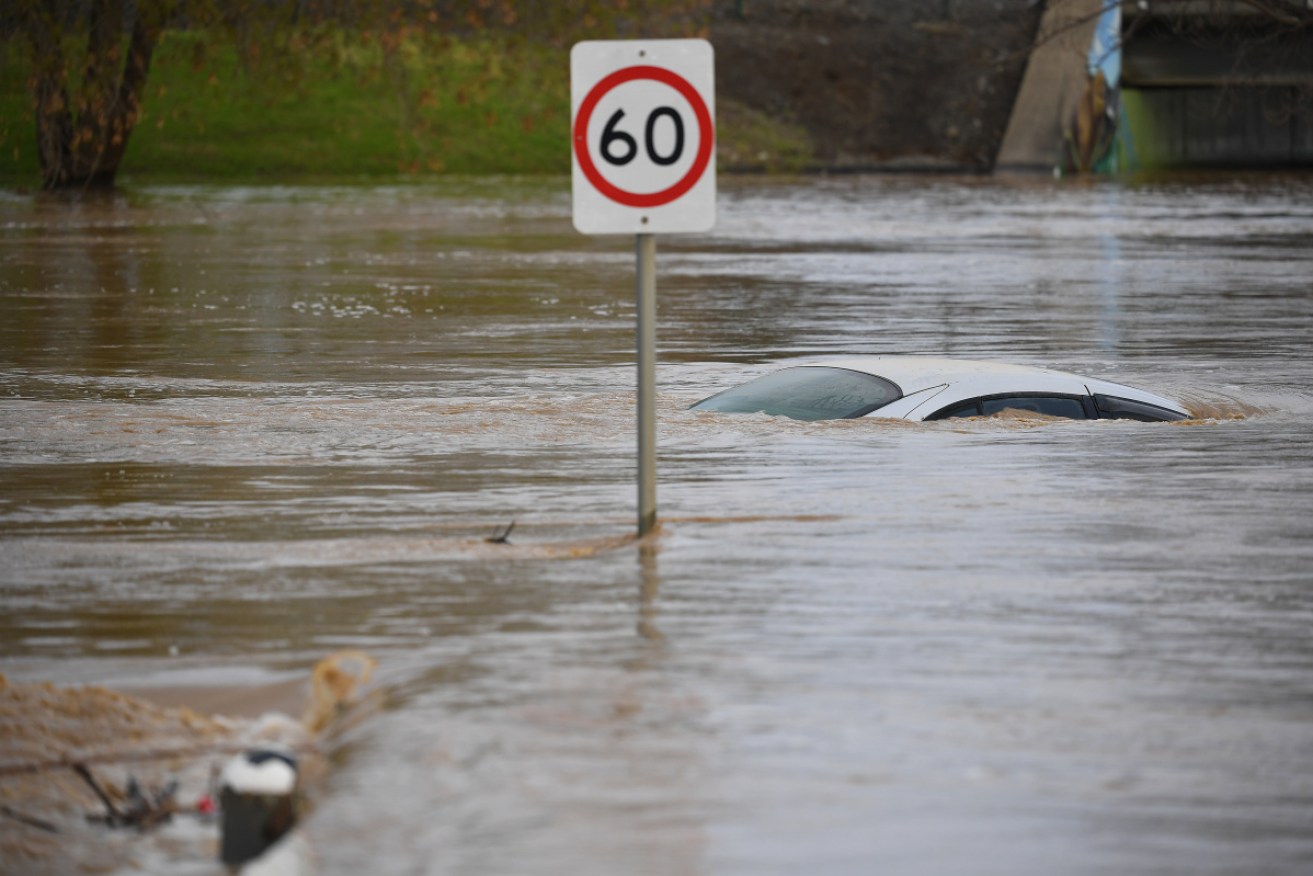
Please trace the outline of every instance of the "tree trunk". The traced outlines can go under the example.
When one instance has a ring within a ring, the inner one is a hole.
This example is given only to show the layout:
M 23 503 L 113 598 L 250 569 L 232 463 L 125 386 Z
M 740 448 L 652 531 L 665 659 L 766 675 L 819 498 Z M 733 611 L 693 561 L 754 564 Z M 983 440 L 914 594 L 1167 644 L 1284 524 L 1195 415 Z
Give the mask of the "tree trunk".
M 33 85 L 39 160 L 43 179 L 47 188 L 57 187 L 56 181 L 62 178 L 70 164 L 69 147 L 72 136 L 72 115 L 69 105 L 62 29 L 55 13 L 32 4 L 25 11 L 24 27 L 33 51 Z
M 85 61 L 75 107 L 70 100 L 68 81 L 69 60 L 64 52 L 69 48 L 62 26 L 66 21 L 55 3 L 43 4 L 46 8 L 29 12 L 26 29 L 34 52 L 34 92 L 39 159 L 45 189 L 112 187 L 132 131 L 140 116 L 141 101 L 154 48 L 162 32 L 163 16 L 153 3 L 137 2 L 130 39 L 124 56 L 124 26 L 129 0 L 92 0 L 87 11 L 87 39 Z

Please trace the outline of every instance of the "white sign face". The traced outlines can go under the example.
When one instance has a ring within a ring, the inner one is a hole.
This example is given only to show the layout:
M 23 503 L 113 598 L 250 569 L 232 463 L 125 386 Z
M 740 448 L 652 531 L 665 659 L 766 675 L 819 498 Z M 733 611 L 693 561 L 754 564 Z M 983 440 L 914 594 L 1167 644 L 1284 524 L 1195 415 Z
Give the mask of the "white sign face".
M 669 40 L 591 41 L 576 43 L 571 52 L 573 191 L 573 222 L 578 231 L 589 234 L 698 232 L 711 229 L 715 218 L 714 54 L 709 42 L 696 39 Z

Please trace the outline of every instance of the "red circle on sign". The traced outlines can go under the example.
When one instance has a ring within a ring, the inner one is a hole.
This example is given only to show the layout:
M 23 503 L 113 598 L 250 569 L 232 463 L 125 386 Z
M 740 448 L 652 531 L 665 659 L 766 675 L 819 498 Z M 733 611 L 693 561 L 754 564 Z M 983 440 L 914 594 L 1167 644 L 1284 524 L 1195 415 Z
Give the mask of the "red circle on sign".
M 710 112 L 699 94 L 687 80 L 670 70 L 653 66 L 635 66 L 619 70 L 603 78 L 587 94 L 579 107 L 573 130 L 575 156 L 584 175 L 599 192 L 611 200 L 626 206 L 642 208 L 658 207 L 670 203 L 688 192 L 699 180 L 709 164 L 713 147 L 714 133 Z M 680 180 L 666 189 L 647 194 L 629 192 L 614 185 L 603 176 L 588 153 L 587 144 L 588 125 L 592 114 L 602 97 L 619 85 L 639 79 L 655 80 L 674 88 L 688 101 L 696 117 L 699 131 L 699 146 L 690 169 Z

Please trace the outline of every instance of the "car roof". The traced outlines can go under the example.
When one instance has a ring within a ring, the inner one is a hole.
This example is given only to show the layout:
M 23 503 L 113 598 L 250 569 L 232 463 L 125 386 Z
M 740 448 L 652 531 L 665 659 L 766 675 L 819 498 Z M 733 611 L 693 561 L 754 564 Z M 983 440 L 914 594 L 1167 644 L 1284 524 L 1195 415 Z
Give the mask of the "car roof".
M 1106 394 L 1167 408 L 1188 415 L 1188 411 L 1175 401 L 1149 392 L 1120 384 L 1044 368 L 991 361 L 912 355 L 898 355 L 841 359 L 808 363 L 801 367 L 836 367 L 872 374 L 894 382 L 902 390 L 903 398 L 873 412 L 871 416 L 921 419 L 945 407 L 971 398 L 1019 393 L 1082 395 L 1091 393 Z
M 1035 367 L 990 361 L 914 355 L 898 355 L 855 358 L 809 363 L 813 366 L 846 368 L 883 377 L 897 384 L 907 395 L 930 387 L 977 378 L 998 376 L 1014 378 L 1019 375 L 1052 375 L 1070 378 L 1076 376 Z

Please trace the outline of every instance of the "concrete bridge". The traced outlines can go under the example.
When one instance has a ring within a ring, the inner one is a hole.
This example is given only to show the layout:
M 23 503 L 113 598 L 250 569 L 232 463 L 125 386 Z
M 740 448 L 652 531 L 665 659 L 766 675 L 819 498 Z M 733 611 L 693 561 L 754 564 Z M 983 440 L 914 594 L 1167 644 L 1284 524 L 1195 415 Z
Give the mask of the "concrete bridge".
M 1105 0 L 1050 0 L 996 160 L 996 169 L 1037 169 L 1134 171 L 1173 167 L 1313 167 L 1313 4 L 1287 4 L 1289 18 L 1262 14 L 1251 5 L 1233 0 L 1158 0 L 1121 4 Z
M 990 0 L 714 0 L 711 35 L 716 47 L 718 112 L 741 128 L 756 126 L 773 133 L 753 144 L 779 143 L 780 155 L 794 148 L 804 166 L 831 171 L 888 170 L 988 171 L 992 169 L 1133 171 L 1158 167 L 1230 166 L 1235 167 L 1313 167 L 1313 0 L 1261 0 L 1261 6 L 1292 16 L 1286 21 L 1256 12 L 1255 0 Z M 722 166 L 768 170 L 779 155 L 738 153 L 726 142 Z

